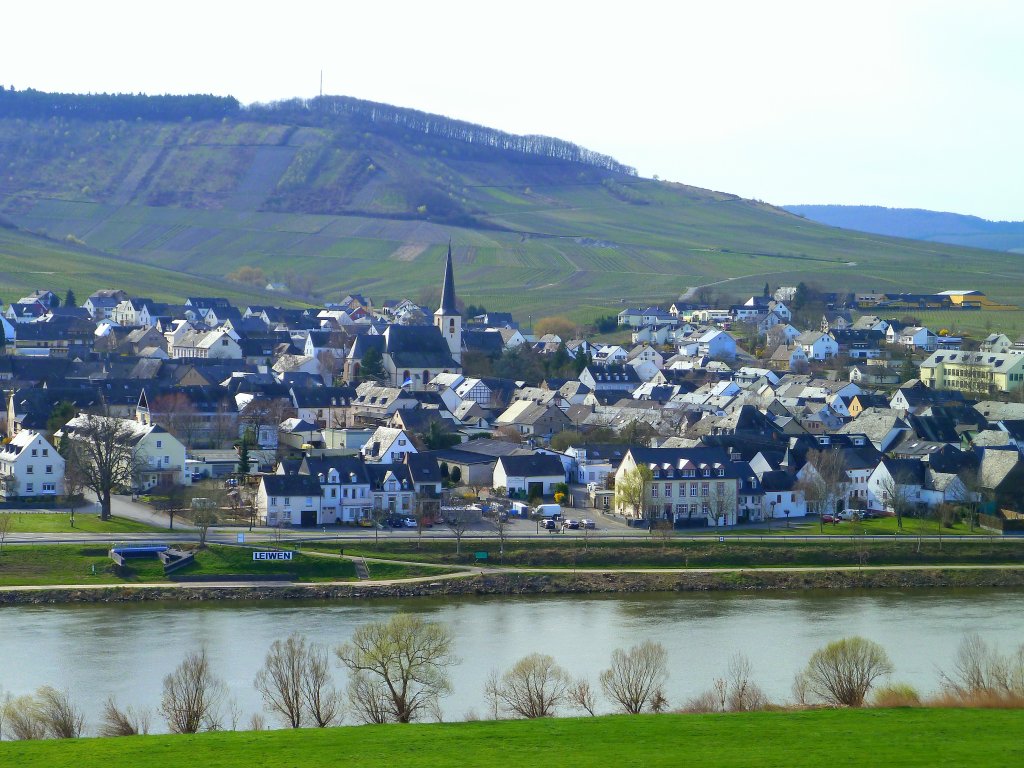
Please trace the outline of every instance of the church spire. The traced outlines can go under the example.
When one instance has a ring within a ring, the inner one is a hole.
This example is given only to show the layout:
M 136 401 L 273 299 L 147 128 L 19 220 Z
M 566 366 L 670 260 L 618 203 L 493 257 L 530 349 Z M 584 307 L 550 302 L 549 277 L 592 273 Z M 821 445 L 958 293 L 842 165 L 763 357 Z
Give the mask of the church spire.
M 449 242 L 441 297 L 440 305 L 435 314 L 447 316 L 459 314 L 456 304 L 452 258 L 451 242 Z

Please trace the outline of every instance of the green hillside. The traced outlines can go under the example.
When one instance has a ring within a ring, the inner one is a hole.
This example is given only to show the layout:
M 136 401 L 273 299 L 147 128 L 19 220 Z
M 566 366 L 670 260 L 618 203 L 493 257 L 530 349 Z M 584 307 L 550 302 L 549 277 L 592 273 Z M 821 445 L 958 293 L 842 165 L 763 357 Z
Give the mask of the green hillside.
M 465 301 L 534 318 L 564 312 L 582 321 L 629 304 L 672 301 L 694 286 L 708 285 L 724 298 L 774 285 L 811 281 L 823 288 L 923 291 L 973 287 L 1006 302 L 1024 304 L 1024 266 L 1017 255 L 888 238 L 822 226 L 770 206 L 722 193 L 640 178 L 612 161 L 586 162 L 487 145 L 473 127 L 432 117 L 452 135 L 442 136 L 419 124 L 388 124 L 342 109 L 365 103 L 339 99 L 339 113 L 249 108 L 212 120 L 119 120 L 28 117 L 0 119 L 0 215 L 20 227 L 63 243 L 69 237 L 88 245 L 90 262 L 68 273 L 84 291 L 115 273 L 126 288 L 150 284 L 156 276 L 125 264 L 145 265 L 231 295 L 225 275 L 248 265 L 312 298 L 327 300 L 355 290 L 378 299 L 420 296 L 437 285 L 448 241 L 453 242 L 460 295 Z M 11 243 L 0 256 L 0 272 L 20 273 L 19 264 L 35 258 Z M 164 279 L 150 293 L 186 293 Z
M 226 768 L 271 764 L 296 768 L 331 765 L 434 767 L 451 765 L 584 768 L 608 766 L 669 767 L 696 765 L 712 768 L 763 766 L 810 767 L 829 766 L 1020 766 L 1024 753 L 1019 737 L 1019 711 L 1011 710 L 868 709 L 710 715 L 660 715 L 330 728 L 326 729 L 204 734 L 193 736 L 140 736 L 119 738 L 0 743 L 0 761 L 23 768 L 69 765 L 85 768 L 125 764 L 143 768 L 179 763 Z

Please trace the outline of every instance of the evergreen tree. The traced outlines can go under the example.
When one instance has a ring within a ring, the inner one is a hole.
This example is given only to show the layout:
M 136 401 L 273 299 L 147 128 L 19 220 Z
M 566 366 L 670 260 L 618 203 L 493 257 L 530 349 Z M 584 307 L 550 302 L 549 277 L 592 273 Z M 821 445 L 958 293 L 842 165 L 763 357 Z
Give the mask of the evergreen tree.
M 77 301 L 73 290 L 69 288 L 66 292 L 64 300 L 64 306 L 69 308 L 73 307 L 77 307 Z
M 250 467 L 250 458 L 249 454 L 250 444 L 248 433 L 242 440 L 239 447 L 239 457 L 237 471 L 238 473 L 243 475 L 248 474 Z
M 382 381 L 387 377 L 384 369 L 382 356 L 379 350 L 373 346 L 364 353 L 358 378 L 364 381 Z

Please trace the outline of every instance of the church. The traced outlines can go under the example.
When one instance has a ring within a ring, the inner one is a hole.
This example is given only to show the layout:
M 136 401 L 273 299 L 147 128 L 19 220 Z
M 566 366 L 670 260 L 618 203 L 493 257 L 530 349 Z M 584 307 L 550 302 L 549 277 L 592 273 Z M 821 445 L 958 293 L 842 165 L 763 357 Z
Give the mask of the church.
M 387 379 L 384 383 L 413 390 L 422 390 L 433 377 L 440 373 L 462 373 L 462 316 L 457 310 L 451 247 L 449 243 L 444 273 L 440 304 L 433 316 L 433 325 L 390 325 L 379 335 L 360 335 L 353 343 L 346 360 L 346 377 L 352 380 L 359 376 L 359 362 L 371 347 L 380 351 Z

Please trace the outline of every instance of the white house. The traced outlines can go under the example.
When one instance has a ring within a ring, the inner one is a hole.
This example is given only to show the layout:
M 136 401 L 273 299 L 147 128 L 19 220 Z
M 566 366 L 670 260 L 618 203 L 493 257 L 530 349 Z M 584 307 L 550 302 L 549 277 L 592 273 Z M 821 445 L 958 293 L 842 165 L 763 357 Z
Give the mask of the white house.
M 927 328 L 919 326 L 908 326 L 897 332 L 892 325 L 886 331 L 887 342 L 917 350 L 936 351 L 938 343 L 938 336 Z
M 493 475 L 493 487 L 505 487 L 509 493 L 529 498 L 552 495 L 554 491 L 553 485 L 566 482 L 566 474 L 562 462 L 558 456 L 547 454 L 500 456 L 496 463 Z
M 809 359 L 816 360 L 824 360 L 836 357 L 839 351 L 838 343 L 830 335 L 817 331 L 806 331 L 796 338 L 796 343 L 801 346 Z
M 6 499 L 37 496 L 60 496 L 64 494 L 64 479 L 65 461 L 52 445 L 39 433 L 32 430 L 21 430 L 0 451 L 0 494 Z
M 697 339 L 699 355 L 726 360 L 733 360 L 736 356 L 737 347 L 735 339 L 725 331 L 713 329 L 707 331 Z
M 116 419 L 104 416 L 89 416 L 81 414 L 70 420 L 56 435 L 62 439 L 75 439 L 75 432 L 88 424 L 91 418 L 118 421 L 125 429 L 125 433 L 131 430 L 130 442 L 134 446 L 137 468 L 135 481 L 137 489 L 143 491 L 164 485 L 183 485 L 188 483 L 189 477 L 186 472 L 186 450 L 184 445 L 174 436 L 158 425 L 147 425 L 131 419 Z
M 366 460 L 372 462 L 393 464 L 402 462 L 406 454 L 418 452 L 410 437 L 404 430 L 386 427 L 378 427 L 368 441 L 363 447 L 362 452 Z

